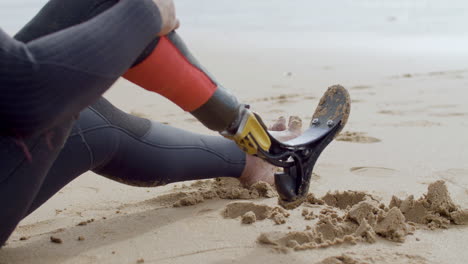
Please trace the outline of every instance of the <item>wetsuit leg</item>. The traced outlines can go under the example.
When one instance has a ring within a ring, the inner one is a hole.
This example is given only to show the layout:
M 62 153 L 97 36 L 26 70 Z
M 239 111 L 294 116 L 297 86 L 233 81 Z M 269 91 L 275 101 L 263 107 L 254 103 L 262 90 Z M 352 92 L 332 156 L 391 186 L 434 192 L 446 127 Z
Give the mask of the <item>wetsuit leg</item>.
M 172 182 L 223 176 L 239 177 L 245 165 L 245 154 L 239 150 L 233 142 L 219 137 L 204 136 L 187 132 L 126 114 L 112 106 L 103 97 L 95 105 L 84 110 L 62 149 L 72 122 L 60 125 L 50 131 L 52 141 L 48 142 L 45 134 L 26 140 L 25 145 L 34 158 L 29 163 L 23 150 L 10 137 L 0 137 L 0 207 L 2 211 L 0 218 L 0 246 L 5 242 L 20 220 L 37 208 L 65 185 L 84 172 L 91 169 L 97 173 L 121 182 L 138 186 L 155 186 Z M 95 9 L 103 11 L 117 1 L 111 0 L 68 1 L 51 0 L 35 19 L 16 35 L 17 39 L 26 42 L 77 23 L 78 17 L 63 12 L 69 10 L 82 15 L 84 10 L 77 7 L 89 7 L 80 3 L 93 3 L 92 7 L 100 7 Z M 146 52 L 151 52 L 156 44 L 157 40 L 147 48 Z M 55 15 L 57 20 L 52 22 L 46 18 Z M 147 54 L 143 53 L 136 62 L 145 58 Z M 69 4 L 78 4 L 70 9 Z M 58 7 L 59 12 L 53 10 Z
M 47 176 L 29 211 L 32 212 L 64 186 L 81 174 L 89 170 L 116 181 L 135 186 L 148 187 L 163 185 L 174 182 L 219 177 L 239 177 L 245 166 L 245 155 L 234 142 L 218 136 L 210 136 L 193 133 L 152 121 L 127 114 L 113 106 L 102 97 L 96 104 L 81 112 L 80 117 L 74 126 L 65 146 Z
M 15 35 L 15 39 L 25 42 L 28 42 L 35 39 L 81 23 L 90 19 L 96 16 L 110 8 L 120 1 L 118 0 L 50 0 L 30 22 L 26 25 Z M 145 49 L 135 61 L 134 65 L 138 64 L 151 54 L 158 43 L 159 39 L 157 36 Z
M 67 141 L 66 146 L 51 169 L 43 188 L 30 208 L 29 213 L 33 211 L 69 182 L 84 172 L 91 169 L 100 174 L 125 183 L 140 186 L 155 186 L 171 182 L 223 176 L 239 177 L 245 164 L 245 155 L 231 142 L 220 137 L 208 137 L 187 132 L 126 114 L 113 106 L 102 97 L 97 103 L 82 112 L 79 119 Z M 24 42 L 30 41 L 34 39 L 77 24 L 92 18 L 116 4 L 119 0 L 50 0 L 33 19 L 14 37 Z M 151 54 L 158 43 L 158 38 L 154 39 L 134 62 L 138 64 Z
M 21 142 L 9 137 L 0 137 L 0 211 L 0 247 L 5 242 L 20 220 L 26 216 L 30 207 L 39 191 L 47 174 L 57 157 L 69 133 L 72 122 L 71 120 L 51 129 L 48 133 L 49 136 L 43 135 L 27 139 Z
M 26 140 L 26 145 L 32 157 L 30 163 L 20 147 L 10 138 L 0 137 L 0 159 L 3 163 L 0 167 L 0 207 L 2 211 L 0 218 L 0 245 L 5 242 L 20 220 L 35 210 L 67 184 L 86 171 L 90 170 L 116 181 L 135 186 L 148 187 L 163 185 L 168 183 L 225 176 L 230 177 L 239 177 L 245 166 L 245 155 L 234 142 L 218 136 L 210 136 L 193 133 L 127 114 L 112 105 L 102 97 L 97 103 L 81 112 L 78 120 L 74 125 L 64 145 L 63 144 L 68 133 L 70 124 L 65 124 L 50 131 L 53 136 L 50 143 L 45 136 Z
M 69 134 L 74 118 L 59 124 L 44 134 L 37 135 L 23 140 L 6 136 L 0 136 L 0 248 L 20 221 L 39 204 L 36 198 L 44 197 L 42 187 L 46 177 L 53 175 L 54 172 L 63 173 L 66 182 L 80 173 L 88 169 L 81 165 L 88 161 L 89 155 L 83 156 L 77 156 L 74 160 L 70 169 L 61 166 L 62 170 L 50 169 L 58 165 L 53 165 L 60 153 L 60 162 L 75 149 L 78 155 L 80 151 L 80 144 L 73 144 L 75 137 L 69 139 L 67 146 L 74 146 L 70 148 L 65 148 L 64 152 L 60 152 Z M 23 42 L 29 42 L 35 39 L 80 23 L 98 14 L 114 5 L 119 0 L 51 0 L 39 13 L 39 14 L 14 37 Z M 56 176 L 57 186 L 63 185 Z M 47 180 L 48 185 L 52 180 Z

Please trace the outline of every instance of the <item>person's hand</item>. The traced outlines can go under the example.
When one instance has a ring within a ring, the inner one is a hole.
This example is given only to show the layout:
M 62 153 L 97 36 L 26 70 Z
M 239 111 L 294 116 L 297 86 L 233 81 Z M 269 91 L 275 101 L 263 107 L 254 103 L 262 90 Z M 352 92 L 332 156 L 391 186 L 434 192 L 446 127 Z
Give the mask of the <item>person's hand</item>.
M 158 36 L 163 36 L 178 28 L 180 24 L 178 19 L 176 17 L 175 6 L 173 0 L 153 0 L 160 12 L 162 23 L 161 31 L 158 34 Z

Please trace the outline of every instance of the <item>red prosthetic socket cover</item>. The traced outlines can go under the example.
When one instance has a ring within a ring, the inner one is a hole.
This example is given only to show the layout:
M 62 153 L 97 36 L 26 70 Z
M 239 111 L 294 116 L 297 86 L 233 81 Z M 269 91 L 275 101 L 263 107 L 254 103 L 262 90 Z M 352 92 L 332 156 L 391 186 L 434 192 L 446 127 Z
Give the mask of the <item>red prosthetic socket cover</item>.
M 177 47 L 166 37 L 161 37 L 156 47 L 150 55 L 142 62 L 126 72 L 123 77 L 145 89 L 160 94 L 173 102 L 186 111 L 191 112 L 198 108 L 208 101 L 215 91 L 217 86 L 203 71 L 192 65 Z

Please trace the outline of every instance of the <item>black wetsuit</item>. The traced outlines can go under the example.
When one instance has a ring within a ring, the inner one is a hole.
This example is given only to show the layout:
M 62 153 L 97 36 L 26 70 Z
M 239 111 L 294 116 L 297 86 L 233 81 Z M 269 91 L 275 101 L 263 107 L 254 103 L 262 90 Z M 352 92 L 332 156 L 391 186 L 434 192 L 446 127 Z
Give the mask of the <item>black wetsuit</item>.
M 179 181 L 226 176 L 239 177 L 245 165 L 245 154 L 232 142 L 221 137 L 200 135 L 174 128 L 122 112 L 100 96 L 131 66 L 137 64 L 158 44 L 155 35 L 160 31 L 160 15 L 156 6 L 149 0 L 51 0 L 32 21 L 21 30 L 13 40 L 0 29 L 0 247 L 5 242 L 18 223 L 76 177 L 89 170 L 117 181 L 137 186 L 156 186 Z

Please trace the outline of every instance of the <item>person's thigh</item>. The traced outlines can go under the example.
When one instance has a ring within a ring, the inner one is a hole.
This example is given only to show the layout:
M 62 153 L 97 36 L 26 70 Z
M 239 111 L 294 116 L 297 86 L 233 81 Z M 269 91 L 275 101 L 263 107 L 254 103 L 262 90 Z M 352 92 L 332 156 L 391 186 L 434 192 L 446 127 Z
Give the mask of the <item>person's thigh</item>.
M 113 180 L 129 185 L 147 187 L 158 186 L 173 182 L 220 177 L 240 177 L 245 165 L 245 154 L 239 149 L 235 143 L 219 136 L 211 136 L 194 133 L 169 126 L 125 113 L 114 106 L 104 98 L 100 98 L 96 103 L 82 111 L 69 136 L 63 149 L 51 168 L 32 204 L 28 210 L 28 214 L 34 211 L 62 188 L 80 175 L 89 170 Z
M 33 212 L 65 186 L 79 176 L 97 166 L 106 160 L 114 152 L 119 140 L 117 130 L 113 129 L 109 123 L 98 113 L 90 107 L 86 107 L 80 114 L 77 120 L 74 124 L 63 148 L 47 174 L 39 190 L 27 212 L 28 215 Z M 102 98 L 98 100 L 106 100 Z
M 46 134 L 22 141 L 8 137 L 0 137 L 0 247 L 5 242 L 20 220 L 26 215 L 42 184 L 50 168 L 56 159 L 70 130 L 72 119 L 47 132 Z
M 49 0 L 47 3 L 31 21 L 26 25 L 15 35 L 15 39 L 25 42 L 27 42 L 78 24 L 83 22 L 106 10 L 116 4 L 120 0 Z
M 41 37 L 64 29 L 81 23 L 90 19 L 100 14 L 115 5 L 120 0 L 49 0 L 48 2 L 31 21 L 20 30 L 14 37 L 16 39 L 23 42 L 28 42 Z M 138 58 L 135 58 L 134 66 L 142 61 L 151 53 L 158 43 L 159 38 L 157 36 L 142 52 Z

